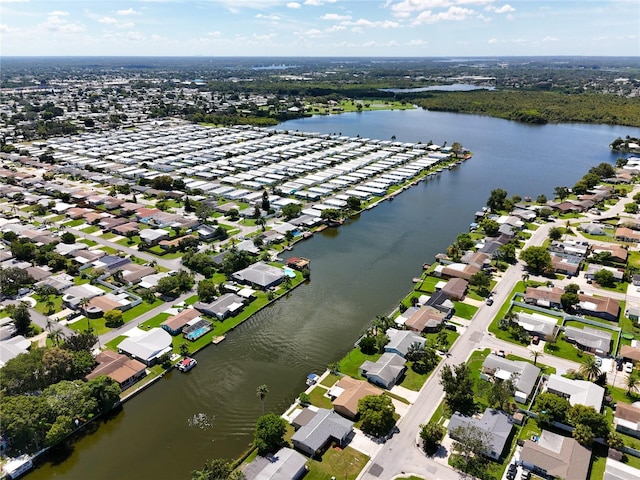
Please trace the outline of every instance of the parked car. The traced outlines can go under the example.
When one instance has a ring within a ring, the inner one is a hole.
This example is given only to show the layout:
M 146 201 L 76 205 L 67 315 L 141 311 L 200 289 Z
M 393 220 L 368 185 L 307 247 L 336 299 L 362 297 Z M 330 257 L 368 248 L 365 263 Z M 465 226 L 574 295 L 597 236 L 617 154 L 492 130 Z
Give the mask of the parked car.
M 623 369 L 623 363 L 622 359 L 617 359 L 616 362 L 616 367 L 617 371 L 622 371 Z
M 537 335 L 532 337 L 532 344 L 537 345 L 539 344 L 539 335 L 538 337 Z
M 489 307 L 490 306 L 492 305 L 494 301 L 493 302 L 493 298 L 490 297 L 486 299 L 486 303 Z
M 450 323 L 446 323 L 444 326 L 445 329 L 450 330 L 456 332 L 457 330 L 457 329 L 456 325 Z
M 633 372 L 633 363 L 631 362 L 626 362 L 624 365 L 624 372 L 629 374 Z
M 602 358 L 600 357 L 596 357 L 596 366 L 600 367 L 601 365 L 602 367 Z
M 505 352 L 504 350 L 500 350 L 495 354 L 500 357 L 505 358 L 506 354 L 505 356 Z

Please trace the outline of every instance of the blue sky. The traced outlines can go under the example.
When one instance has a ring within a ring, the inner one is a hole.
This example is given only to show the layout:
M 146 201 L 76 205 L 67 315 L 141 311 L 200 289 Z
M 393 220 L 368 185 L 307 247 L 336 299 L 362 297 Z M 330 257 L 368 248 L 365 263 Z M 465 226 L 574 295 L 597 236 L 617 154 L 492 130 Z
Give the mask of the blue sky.
M 259 56 L 493 56 L 516 55 L 589 55 L 640 56 L 640 2 L 636 0 L 591 1 L 481 0 L 131 0 L 127 1 L 95 0 L 0 0 L 0 55 L 41 55 Z

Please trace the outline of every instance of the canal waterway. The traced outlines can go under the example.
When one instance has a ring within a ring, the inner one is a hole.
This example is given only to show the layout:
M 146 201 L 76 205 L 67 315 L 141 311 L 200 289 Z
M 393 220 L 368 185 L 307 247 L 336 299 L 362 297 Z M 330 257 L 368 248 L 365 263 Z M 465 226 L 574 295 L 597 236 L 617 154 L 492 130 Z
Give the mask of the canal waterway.
M 261 414 L 261 405 L 254 392 L 260 383 L 269 386 L 264 410 L 281 414 L 303 388 L 307 373 L 323 371 L 327 364 L 341 358 L 376 315 L 389 313 L 412 287 L 411 279 L 461 232 L 466 231 L 475 211 L 483 206 L 492 188 L 504 188 L 511 194 L 536 196 L 541 193 L 551 196 L 554 186 L 574 184 L 593 164 L 616 161 L 607 145 L 618 136 L 640 136 L 638 128 L 578 125 L 529 126 L 492 118 L 415 110 L 377 112 L 320 117 L 286 122 L 279 129 L 329 133 L 412 142 L 461 143 L 475 152 L 472 159 L 461 166 L 420 184 L 337 229 L 330 229 L 296 245 L 293 254 L 312 258 L 311 280 L 231 332 L 224 342 L 198 353 L 198 366 L 187 374 L 172 373 L 129 402 L 117 413 L 29 475 L 29 480 L 57 478 L 105 480 L 120 477 L 143 480 L 162 478 L 185 479 L 208 458 L 235 458 L 250 444 L 254 422 Z

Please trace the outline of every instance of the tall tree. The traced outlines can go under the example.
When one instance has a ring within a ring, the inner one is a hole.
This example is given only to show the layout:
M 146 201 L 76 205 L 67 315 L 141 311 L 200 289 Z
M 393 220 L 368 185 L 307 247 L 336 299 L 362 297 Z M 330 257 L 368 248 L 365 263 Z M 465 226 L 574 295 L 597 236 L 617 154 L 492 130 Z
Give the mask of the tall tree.
M 469 368 L 464 362 L 456 366 L 445 365 L 441 372 L 440 382 L 445 392 L 445 400 L 451 412 L 459 412 L 462 414 L 471 414 L 475 409 L 473 387 L 474 383 Z
M 590 381 L 594 381 L 600 376 L 601 372 L 596 360 L 596 357 L 592 355 L 587 355 L 583 360 L 580 365 L 579 369 L 579 373 L 586 379 Z
M 284 443 L 284 436 L 286 432 L 287 424 L 283 418 L 273 413 L 269 413 L 260 417 L 256 424 L 254 443 L 257 448 L 260 455 L 264 455 L 268 453 L 275 453 Z
M 31 321 L 31 317 L 27 302 L 22 301 L 17 304 L 13 310 L 12 316 L 16 330 L 18 334 L 22 335 L 26 334 L 29 330 L 30 325 Z

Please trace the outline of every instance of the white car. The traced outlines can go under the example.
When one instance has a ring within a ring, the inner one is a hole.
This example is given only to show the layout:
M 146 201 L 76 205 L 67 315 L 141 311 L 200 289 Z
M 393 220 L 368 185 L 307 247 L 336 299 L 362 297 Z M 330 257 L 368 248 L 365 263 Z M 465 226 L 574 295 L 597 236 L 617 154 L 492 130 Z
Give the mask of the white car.
M 624 372 L 629 374 L 633 372 L 633 363 L 631 362 L 626 362 L 624 366 Z

